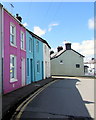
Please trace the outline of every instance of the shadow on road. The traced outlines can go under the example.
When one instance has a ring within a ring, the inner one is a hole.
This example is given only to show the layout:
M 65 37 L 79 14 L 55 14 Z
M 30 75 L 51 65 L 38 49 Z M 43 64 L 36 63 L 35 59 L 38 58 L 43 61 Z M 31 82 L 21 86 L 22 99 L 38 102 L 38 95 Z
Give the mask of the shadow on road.
M 81 82 L 77 79 L 70 79 L 68 78 L 64 79 L 58 78 L 58 81 L 53 84 L 40 93 L 32 102 L 30 102 L 26 108 L 22 116 L 22 118 L 27 118 L 29 115 L 29 118 L 33 117 L 34 118 L 65 118 L 63 117 L 74 118 L 71 120 L 90 120 L 92 119 L 85 105 L 85 103 L 90 104 L 95 102 L 87 101 L 83 101 L 82 97 L 77 88 L 76 89 L 76 84 Z M 67 118 L 65 119 L 67 120 Z

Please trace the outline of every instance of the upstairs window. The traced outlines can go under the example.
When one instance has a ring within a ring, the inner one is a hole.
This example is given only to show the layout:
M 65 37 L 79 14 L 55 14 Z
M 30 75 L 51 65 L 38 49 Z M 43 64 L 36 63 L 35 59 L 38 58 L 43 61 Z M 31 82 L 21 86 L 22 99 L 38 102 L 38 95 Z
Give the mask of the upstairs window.
M 21 40 L 21 49 L 25 50 L 23 49 L 25 49 L 24 44 L 25 44 L 24 41 L 24 32 L 21 31 L 21 36 L 20 34 Z
M 10 23 L 10 44 L 16 46 L 16 28 L 14 24 L 12 23 Z
M 39 41 L 37 41 L 36 44 L 36 51 L 39 52 Z
M 80 68 L 80 64 L 76 64 L 76 68 Z
M 32 52 L 32 40 L 33 39 L 29 38 L 29 51 Z
M 59 63 L 62 64 L 63 64 L 63 60 L 60 60 Z

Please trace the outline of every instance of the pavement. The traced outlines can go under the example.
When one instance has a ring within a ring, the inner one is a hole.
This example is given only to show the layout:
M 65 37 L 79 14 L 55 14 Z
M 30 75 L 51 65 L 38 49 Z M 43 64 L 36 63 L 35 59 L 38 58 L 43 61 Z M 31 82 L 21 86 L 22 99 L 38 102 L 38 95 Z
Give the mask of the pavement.
M 41 87 L 42 87 L 46 84 L 56 79 L 54 78 L 46 78 L 48 79 L 41 80 L 37 82 L 35 82 L 33 83 L 18 89 L 2 96 L 2 120 L 9 120 L 12 115 L 13 114 L 15 110 L 20 104 L 21 103 L 29 96 Z

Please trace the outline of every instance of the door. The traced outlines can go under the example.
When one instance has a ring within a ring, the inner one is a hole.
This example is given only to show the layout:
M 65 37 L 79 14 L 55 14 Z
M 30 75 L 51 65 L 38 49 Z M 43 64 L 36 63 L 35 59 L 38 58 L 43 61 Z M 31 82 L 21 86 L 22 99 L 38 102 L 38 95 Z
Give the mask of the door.
M 44 79 L 44 71 L 43 68 L 44 70 L 43 65 L 43 60 L 42 62 L 42 79 Z
M 32 59 L 30 59 L 30 79 L 32 83 L 33 81 L 33 70 Z
M 26 85 L 25 84 L 25 60 L 26 59 L 22 58 L 22 64 L 21 62 L 22 70 L 22 86 Z

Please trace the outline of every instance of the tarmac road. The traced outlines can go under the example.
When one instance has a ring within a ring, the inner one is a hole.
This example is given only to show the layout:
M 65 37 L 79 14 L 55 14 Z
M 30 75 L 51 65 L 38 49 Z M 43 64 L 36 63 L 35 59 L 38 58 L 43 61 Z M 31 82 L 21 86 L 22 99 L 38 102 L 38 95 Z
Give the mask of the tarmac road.
M 93 83 L 94 83 L 92 78 L 92 81 L 91 79 L 75 78 L 65 78 L 59 79 L 59 78 L 57 79 L 59 80 L 52 84 L 44 90 L 31 101 L 24 110 L 22 115 L 21 116 L 21 120 L 26 119 L 39 118 L 48 118 L 48 119 L 52 118 L 56 118 L 61 119 L 59 118 L 64 118 L 69 120 L 69 118 L 73 118 L 73 120 L 77 119 L 75 120 L 82 120 L 86 118 L 86 120 L 92 117 L 94 117 L 94 100 L 93 96 L 94 96 L 93 90 L 94 92 Z

